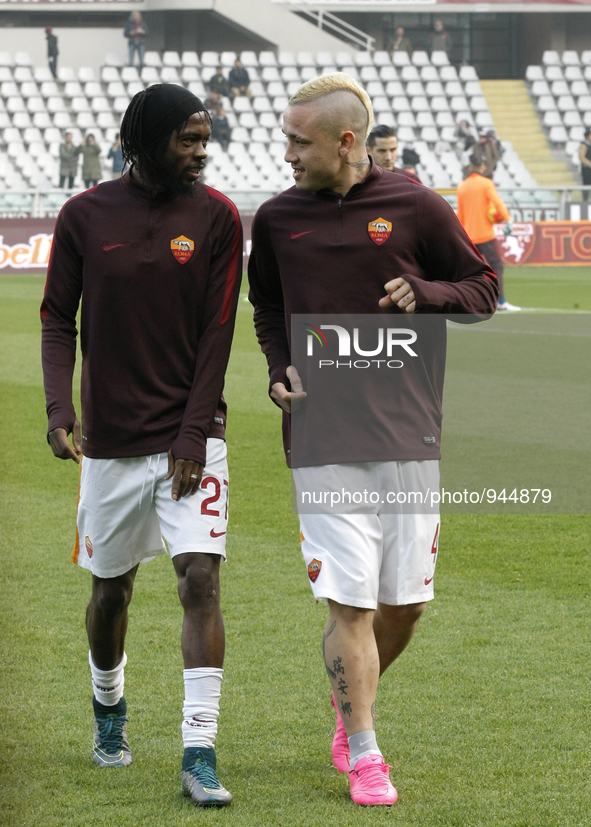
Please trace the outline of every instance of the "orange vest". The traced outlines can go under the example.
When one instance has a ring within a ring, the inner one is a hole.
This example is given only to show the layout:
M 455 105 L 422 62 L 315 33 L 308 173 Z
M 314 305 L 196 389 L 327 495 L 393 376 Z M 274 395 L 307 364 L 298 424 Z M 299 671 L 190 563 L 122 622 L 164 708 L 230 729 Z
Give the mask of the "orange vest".
M 494 224 L 510 221 L 510 215 L 506 206 L 500 197 L 493 182 L 479 173 L 473 173 L 460 184 L 457 190 L 457 215 L 468 236 L 474 244 L 478 244 L 493 240 L 496 236 Z

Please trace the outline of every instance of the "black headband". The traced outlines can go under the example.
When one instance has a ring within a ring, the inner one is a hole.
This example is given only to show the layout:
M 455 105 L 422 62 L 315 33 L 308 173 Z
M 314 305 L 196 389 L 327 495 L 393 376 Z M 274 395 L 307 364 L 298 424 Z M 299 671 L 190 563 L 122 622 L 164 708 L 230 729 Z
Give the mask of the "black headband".
M 207 109 L 200 99 L 183 87 L 173 84 L 162 84 L 150 87 L 150 92 L 146 97 L 143 109 L 142 118 L 143 133 L 146 140 L 151 143 L 159 140 L 172 133 L 174 129 L 188 120 L 190 116 L 198 112 L 207 113 Z

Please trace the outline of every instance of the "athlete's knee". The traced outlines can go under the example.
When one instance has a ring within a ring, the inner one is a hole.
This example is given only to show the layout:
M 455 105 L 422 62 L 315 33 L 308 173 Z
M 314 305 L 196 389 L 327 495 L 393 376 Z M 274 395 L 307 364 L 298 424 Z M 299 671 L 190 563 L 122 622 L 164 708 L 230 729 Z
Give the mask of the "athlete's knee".
M 220 592 L 219 581 L 219 556 L 200 554 L 192 554 L 190 562 L 179 571 L 177 568 L 179 597 L 184 608 L 211 608 L 219 605 Z
M 378 609 L 378 619 L 385 625 L 394 629 L 413 627 L 420 619 L 426 606 L 424 602 L 410 604 L 392 606 L 384 604 L 379 604 Z
M 131 601 L 133 590 L 133 579 L 124 575 L 123 577 L 103 579 L 97 577 L 93 577 L 93 588 L 91 602 L 98 611 L 106 617 L 113 617 L 123 614 L 127 609 Z

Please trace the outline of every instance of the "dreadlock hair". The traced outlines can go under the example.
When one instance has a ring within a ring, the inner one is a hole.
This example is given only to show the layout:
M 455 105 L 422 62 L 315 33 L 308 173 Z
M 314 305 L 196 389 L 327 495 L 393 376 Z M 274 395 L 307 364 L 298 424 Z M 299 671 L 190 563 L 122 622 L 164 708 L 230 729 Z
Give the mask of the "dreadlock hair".
M 151 138 L 145 135 L 143 114 L 146 102 L 154 93 L 163 88 L 164 84 L 154 84 L 133 97 L 124 115 L 120 129 L 121 148 L 124 164 L 135 167 L 151 182 L 161 187 L 167 192 L 170 188 L 170 181 L 162 172 L 162 159 L 169 145 L 170 139 L 170 133 L 158 138 Z M 186 120 L 172 130 L 178 135 L 185 129 L 188 121 Z M 201 113 L 211 122 L 210 114 L 206 110 Z

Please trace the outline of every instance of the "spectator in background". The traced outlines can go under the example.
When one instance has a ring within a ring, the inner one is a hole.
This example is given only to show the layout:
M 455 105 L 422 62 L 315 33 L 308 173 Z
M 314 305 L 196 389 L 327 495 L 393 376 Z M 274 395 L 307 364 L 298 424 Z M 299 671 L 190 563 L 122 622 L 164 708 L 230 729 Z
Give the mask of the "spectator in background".
M 420 181 L 416 168 L 417 165 L 420 164 L 420 157 L 416 151 L 410 147 L 405 147 L 402 154 L 403 168 L 404 172 L 410 177 L 414 177 L 415 179 Z
M 229 143 L 231 138 L 231 128 L 226 115 L 224 108 L 220 107 L 212 117 L 212 139 L 217 141 L 221 144 L 223 152 L 227 152 Z
M 236 59 L 235 64 L 229 75 L 229 83 L 231 92 L 233 97 L 246 96 L 250 99 L 252 94 L 249 87 L 250 79 L 248 72 L 243 66 L 240 59 Z
M 504 153 L 504 149 L 500 141 L 496 135 L 495 129 L 489 129 L 486 134 L 488 139 L 492 145 L 496 148 L 498 159 L 501 159 Z
M 49 68 L 54 78 L 57 79 L 57 60 L 59 52 L 58 49 L 58 42 L 57 37 L 52 33 L 52 28 L 48 27 L 45 29 L 47 44 L 47 55 Z
M 59 150 L 60 167 L 59 172 L 60 178 L 58 187 L 72 189 L 74 186 L 74 180 L 77 172 L 78 162 L 78 148 L 74 146 L 72 133 L 68 131 L 65 135 L 65 142 L 60 145 Z
M 220 97 L 227 96 L 229 92 L 229 86 L 227 81 L 222 72 L 222 67 L 218 66 L 216 69 L 216 73 L 210 78 L 209 87 L 211 93 L 217 93 Z
M 459 159 L 464 152 L 470 149 L 476 143 L 476 138 L 474 133 L 467 120 L 462 119 L 457 122 L 455 130 L 455 137 L 456 139 L 455 146 L 456 153 Z M 468 164 L 468 159 L 466 159 L 466 164 Z
M 470 160 L 469 175 L 459 186 L 457 192 L 457 216 L 467 235 L 497 275 L 499 284 L 498 311 L 518 311 L 522 309 L 510 303 L 505 299 L 503 279 L 504 267 L 496 238 L 495 224 L 506 222 L 503 235 L 508 236 L 512 231 L 511 217 L 507 208 L 499 195 L 493 182 L 485 177 L 486 163 L 473 153 Z
M 215 91 L 210 91 L 209 96 L 205 99 L 204 103 L 209 113 L 212 118 L 217 114 L 219 110 L 222 106 L 222 96 L 219 92 Z
M 132 11 L 124 29 L 124 36 L 128 38 L 129 52 L 129 65 L 133 66 L 136 51 L 138 55 L 140 70 L 143 66 L 143 62 L 145 50 L 145 43 L 148 32 L 148 27 L 139 11 Z
M 582 183 L 585 187 L 591 185 L 591 129 L 586 129 L 584 136 L 584 140 L 579 147 L 579 158 L 581 163 Z M 583 191 L 582 196 L 584 201 L 588 201 L 589 197 L 589 191 Z
M 120 134 L 117 133 L 113 144 L 110 149 L 107 157 L 112 160 L 112 179 L 119 178 L 122 174 L 124 165 L 120 139 Z
M 497 146 L 497 142 L 490 140 L 486 132 L 479 133 L 479 141 L 472 147 L 472 154 L 477 158 L 480 163 L 486 164 L 485 172 L 483 173 L 487 178 L 492 179 L 494 171 L 499 159 L 499 154 Z
M 394 172 L 405 174 L 408 178 L 420 181 L 416 174 L 395 166 L 398 155 L 398 140 L 396 130 L 390 126 L 381 124 L 374 127 L 367 139 L 367 151 L 371 154 L 376 165 L 383 169 Z
M 431 47 L 431 54 L 435 51 L 441 51 L 445 52 L 449 55 L 452 45 L 451 38 L 444 26 L 442 21 L 438 19 L 434 23 L 433 28 L 430 33 Z
M 89 133 L 86 137 L 85 142 L 77 148 L 77 152 L 82 155 L 83 160 L 82 169 L 82 176 L 86 190 L 97 185 L 102 176 L 100 157 L 100 146 L 95 142 L 94 135 Z
M 412 43 L 406 35 L 403 27 L 399 26 L 396 30 L 395 36 L 392 41 L 391 50 L 393 52 L 402 51 L 406 51 L 410 58 L 412 55 Z

